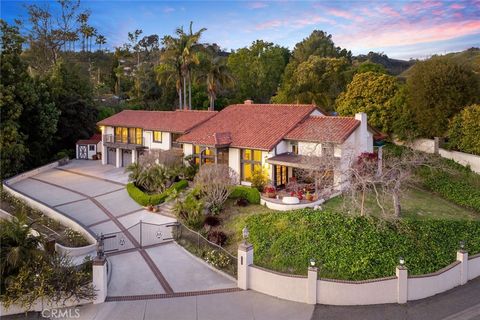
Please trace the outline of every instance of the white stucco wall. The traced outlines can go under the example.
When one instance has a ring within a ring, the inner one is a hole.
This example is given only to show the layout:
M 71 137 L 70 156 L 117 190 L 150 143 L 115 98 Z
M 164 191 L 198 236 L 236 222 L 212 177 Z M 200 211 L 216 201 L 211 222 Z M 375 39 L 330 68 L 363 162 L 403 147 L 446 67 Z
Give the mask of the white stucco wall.
M 248 288 L 252 289 L 256 291 L 283 299 L 306 303 L 307 281 L 307 277 L 295 277 L 276 273 L 264 270 L 254 266 L 248 266 L 248 273 L 249 277 L 248 282 Z
M 241 150 L 237 148 L 229 148 L 229 167 L 237 173 L 238 177 L 240 177 L 240 152 Z
M 429 275 L 417 277 L 410 277 L 408 280 L 408 300 L 416 300 L 425 298 L 448 290 L 460 285 L 460 277 L 461 267 L 459 263 L 445 272 L 440 271 L 429 276 Z
M 162 132 L 162 142 L 157 142 L 153 141 L 153 131 L 151 130 L 144 130 L 143 133 L 144 141 L 144 145 L 151 149 L 170 150 L 171 142 L 171 133 L 169 132 Z
M 320 156 L 321 156 L 322 152 L 322 147 L 320 143 L 316 143 L 299 141 L 298 144 L 298 153 L 301 155 Z
M 186 157 L 193 154 L 193 145 L 191 144 L 183 144 L 183 151 L 184 157 Z
M 291 152 L 291 147 L 290 143 L 282 139 L 270 153 L 272 156 L 276 154 L 280 154 L 288 152 Z M 276 149 L 276 153 L 275 151 Z
M 317 303 L 333 305 L 365 305 L 374 304 L 393 303 L 397 302 L 397 277 L 387 279 L 380 279 L 377 281 L 357 281 L 359 282 L 347 281 L 317 280 Z
M 470 257 L 470 259 L 468 261 L 468 280 L 470 280 L 480 276 L 480 254 L 477 254 L 477 255 Z

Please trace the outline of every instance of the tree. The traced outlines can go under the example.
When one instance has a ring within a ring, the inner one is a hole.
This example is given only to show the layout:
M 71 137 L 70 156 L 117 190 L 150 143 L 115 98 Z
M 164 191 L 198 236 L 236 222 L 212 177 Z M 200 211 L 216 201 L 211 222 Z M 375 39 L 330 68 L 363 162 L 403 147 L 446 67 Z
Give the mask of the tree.
M 424 137 L 428 137 L 443 136 L 446 132 L 449 119 L 458 113 L 466 106 L 479 101 L 480 97 L 480 86 L 478 76 L 474 74 L 470 68 L 464 65 L 460 65 L 454 62 L 449 57 L 434 57 L 426 61 L 416 63 L 413 67 L 410 75 L 407 81 L 407 103 L 413 114 L 414 124 L 419 134 Z
M 372 61 L 366 61 L 362 63 L 357 67 L 356 71 L 357 75 L 359 73 L 371 72 L 383 74 L 388 74 L 388 72 L 383 65 L 371 62 Z
M 234 98 L 235 102 L 242 102 L 246 99 L 251 99 L 260 103 L 268 103 L 272 97 L 276 92 L 286 65 L 288 61 L 289 53 L 288 49 L 262 40 L 256 40 L 250 47 L 239 49 L 228 56 L 227 65 L 233 77 L 236 81 L 236 92 Z
M 84 74 L 77 65 L 61 62 L 56 65 L 49 78 L 49 85 L 52 89 L 52 93 L 58 107 L 61 112 L 58 123 L 57 143 L 56 146 L 58 150 L 65 149 L 70 149 L 74 147 L 77 140 L 83 138 L 89 138 L 95 131 L 95 124 L 98 112 L 93 103 L 93 89 L 90 82 L 88 74 Z
M 234 78 L 230 73 L 226 65 L 226 60 L 224 57 L 208 55 L 207 65 L 203 74 L 199 78 L 205 81 L 207 89 L 209 101 L 209 110 L 213 111 L 215 107 L 215 101 L 217 97 L 218 92 L 224 88 L 233 86 L 235 82 Z
M 353 115 L 358 112 L 365 112 L 368 116 L 369 123 L 385 133 L 392 133 L 393 129 L 393 123 L 396 115 L 399 111 L 397 109 L 396 98 L 399 88 L 396 78 L 385 74 L 369 71 L 362 73 L 357 73 L 354 77 L 351 83 L 347 86 L 347 90 L 339 96 L 336 102 L 336 111 L 341 115 L 348 116 Z
M 292 56 L 285 70 L 278 93 L 272 100 L 277 103 L 312 103 L 312 101 L 329 111 L 333 109 L 334 102 L 338 95 L 345 89 L 346 85 L 351 79 L 351 52 L 336 46 L 332 40 L 332 36 L 322 31 L 314 30 L 310 36 L 297 43 L 292 53 Z
M 349 80 L 348 72 L 351 64 L 344 58 L 323 58 L 316 55 L 312 55 L 305 61 L 297 65 L 289 64 L 286 71 L 282 86 L 277 95 L 272 101 L 279 103 L 314 103 L 328 110 L 332 110 L 336 98 L 345 88 Z M 293 71 L 289 69 L 295 67 Z
M 18 27 L 14 26 L 10 26 L 4 21 L 0 19 L 1 35 L 0 72 L 1 72 L 0 93 L 0 108 L 2 119 L 0 126 L 0 139 L 1 179 L 5 178 L 20 172 L 23 166 L 24 161 L 28 153 L 28 149 L 25 145 L 25 134 L 22 133 L 19 120 L 26 105 L 31 105 L 34 94 L 34 90 L 31 79 L 27 72 L 27 66 L 20 56 L 22 52 L 22 45 L 25 40 L 20 36 Z
M 155 69 L 157 76 L 157 80 L 161 86 L 165 84 L 174 83 L 176 88 L 179 100 L 179 109 L 183 109 L 185 105 L 183 100 L 182 91 L 182 81 L 183 77 L 182 68 L 182 47 L 179 38 L 175 38 L 171 36 L 165 36 L 162 40 L 162 42 L 165 47 L 165 51 L 161 54 L 160 59 L 159 65 Z
M 195 187 L 200 190 L 202 199 L 204 200 L 207 207 L 214 214 L 219 212 L 230 194 L 234 185 L 236 185 L 236 181 L 238 181 L 236 174 L 228 165 L 210 164 L 201 166 L 199 171 L 195 177 L 194 181 Z
M 99 33 L 96 37 L 96 39 L 95 43 L 99 45 L 99 50 L 102 51 L 102 45 L 106 44 L 106 37 L 100 34 Z
M 475 104 L 467 107 L 458 114 L 453 117 L 449 123 L 447 136 L 448 138 L 448 146 L 460 151 L 480 155 L 480 104 Z

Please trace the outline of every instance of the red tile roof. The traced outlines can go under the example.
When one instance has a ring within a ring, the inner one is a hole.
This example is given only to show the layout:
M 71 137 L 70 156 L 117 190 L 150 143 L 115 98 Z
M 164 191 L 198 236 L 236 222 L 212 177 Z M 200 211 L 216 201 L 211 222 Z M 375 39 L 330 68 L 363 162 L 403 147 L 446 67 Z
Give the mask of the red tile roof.
M 251 148 L 265 150 L 272 150 L 278 142 L 283 139 L 284 135 L 294 128 L 298 123 L 310 115 L 317 108 L 313 105 L 261 104 L 238 104 L 232 105 L 224 109 L 215 116 L 186 134 L 180 137 L 177 141 L 183 143 L 191 143 L 201 145 L 213 146 L 229 142 L 229 146 L 241 148 Z
M 295 128 L 285 135 L 285 139 L 322 143 L 320 142 L 343 143 L 355 129 L 360 125 L 360 121 L 352 117 L 321 116 L 310 116 L 302 122 L 298 124 Z
M 218 112 L 212 111 L 187 110 L 167 111 L 154 111 L 132 110 L 124 110 L 97 123 L 98 125 L 107 126 L 115 126 L 138 127 L 147 130 L 155 130 L 167 132 L 173 132 L 184 133 L 201 123 L 214 116 Z
M 96 133 L 98 134 L 94 134 L 88 139 L 81 139 L 76 142 L 76 144 L 98 144 L 102 139 L 101 134 L 100 134 Z

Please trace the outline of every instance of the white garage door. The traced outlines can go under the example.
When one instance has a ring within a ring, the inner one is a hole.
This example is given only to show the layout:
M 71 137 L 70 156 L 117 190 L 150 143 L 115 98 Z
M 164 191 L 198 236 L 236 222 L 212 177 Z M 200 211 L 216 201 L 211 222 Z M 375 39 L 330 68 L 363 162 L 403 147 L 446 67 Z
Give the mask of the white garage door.
M 114 148 L 108 148 L 107 155 L 107 163 L 112 165 L 116 165 L 116 149 Z

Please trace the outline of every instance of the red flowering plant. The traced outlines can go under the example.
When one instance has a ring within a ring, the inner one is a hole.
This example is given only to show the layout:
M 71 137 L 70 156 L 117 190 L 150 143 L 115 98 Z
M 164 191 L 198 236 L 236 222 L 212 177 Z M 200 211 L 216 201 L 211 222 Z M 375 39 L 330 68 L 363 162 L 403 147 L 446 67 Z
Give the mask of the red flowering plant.
M 265 193 L 267 197 L 274 198 L 276 195 L 276 190 L 274 186 L 270 185 L 269 185 L 264 188 L 264 193 Z

